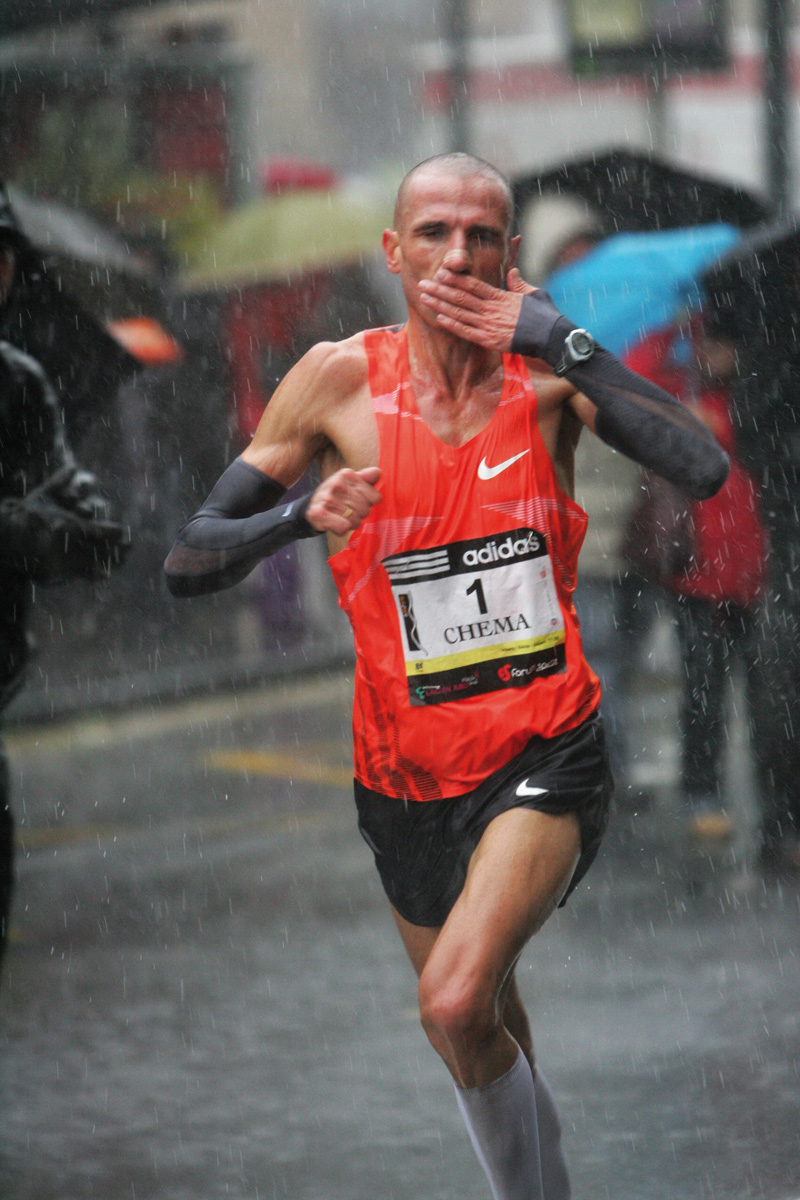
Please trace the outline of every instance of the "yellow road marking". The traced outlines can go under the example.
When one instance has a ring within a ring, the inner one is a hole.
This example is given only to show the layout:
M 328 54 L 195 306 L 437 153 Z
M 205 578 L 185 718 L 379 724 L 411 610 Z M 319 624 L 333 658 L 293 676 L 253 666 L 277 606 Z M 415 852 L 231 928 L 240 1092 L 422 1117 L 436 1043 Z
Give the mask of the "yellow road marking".
M 204 763 L 212 769 L 239 772 L 255 776 L 287 779 L 291 781 L 318 783 L 333 786 L 351 786 L 353 778 L 352 770 L 336 765 L 311 760 L 305 755 L 276 752 L 265 752 L 243 749 L 239 750 L 214 750 L 204 757 Z
M 352 696 L 352 679 L 345 671 L 334 675 L 279 683 L 201 700 L 174 704 L 161 710 L 86 717 L 68 723 L 24 726 L 4 730 L 4 741 L 13 758 L 20 761 L 81 749 L 104 749 L 118 743 L 157 737 L 174 731 L 199 725 L 204 727 L 253 715 L 267 715 L 322 705 L 348 704 Z M 287 779 L 336 787 L 352 787 L 352 769 L 336 761 L 341 758 L 344 744 L 338 741 L 306 742 L 293 753 L 246 750 L 213 751 L 203 759 L 212 769 L 244 772 L 257 776 Z M 210 818 L 192 823 L 192 832 L 202 836 L 223 837 L 241 830 L 267 834 L 328 827 L 338 820 L 326 812 L 311 811 L 298 815 L 268 815 L 240 820 Z M 27 851 L 145 833 L 141 825 L 102 825 L 19 827 L 16 843 Z
M 126 828 L 116 824 L 107 826 L 97 825 L 62 826 L 28 828 L 24 826 L 19 829 L 15 837 L 15 844 L 23 850 L 46 848 L 52 846 L 60 846 L 105 838 L 114 837 L 124 832 L 129 833 L 135 831 L 133 826 Z

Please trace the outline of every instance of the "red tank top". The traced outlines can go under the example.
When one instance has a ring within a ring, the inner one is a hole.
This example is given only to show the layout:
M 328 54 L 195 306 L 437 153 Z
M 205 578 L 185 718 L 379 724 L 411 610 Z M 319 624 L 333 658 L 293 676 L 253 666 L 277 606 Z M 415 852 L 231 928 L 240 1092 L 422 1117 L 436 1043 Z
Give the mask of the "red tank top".
M 353 626 L 356 654 L 354 721 L 354 774 L 364 786 L 386 795 L 421 801 L 465 794 L 517 754 L 533 734 L 550 737 L 575 727 L 598 706 L 599 682 L 583 657 L 573 602 L 577 561 L 587 524 L 586 514 L 560 487 L 538 429 L 536 395 L 521 357 L 504 355 L 504 383 L 499 404 L 487 427 L 461 447 L 448 446 L 434 435 L 419 414 L 410 381 L 406 332 L 380 329 L 365 333 L 369 383 L 379 435 L 382 500 L 330 563 L 341 603 Z

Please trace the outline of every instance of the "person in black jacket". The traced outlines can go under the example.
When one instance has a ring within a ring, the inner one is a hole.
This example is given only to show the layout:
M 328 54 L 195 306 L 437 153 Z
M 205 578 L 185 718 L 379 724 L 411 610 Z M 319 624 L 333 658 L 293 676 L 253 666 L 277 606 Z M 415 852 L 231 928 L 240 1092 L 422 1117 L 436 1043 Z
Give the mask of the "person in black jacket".
M 110 519 L 109 504 L 99 492 L 94 475 L 80 468 L 66 439 L 58 395 L 39 363 L 7 341 L 7 320 L 21 258 L 31 251 L 15 222 L 11 208 L 0 189 L 0 715 L 22 684 L 29 652 L 27 626 L 33 585 L 54 585 L 74 578 L 97 579 L 121 561 L 127 544 L 122 526 Z M 5 947 L 13 881 L 14 825 L 10 807 L 8 764 L 0 743 L 0 963 Z

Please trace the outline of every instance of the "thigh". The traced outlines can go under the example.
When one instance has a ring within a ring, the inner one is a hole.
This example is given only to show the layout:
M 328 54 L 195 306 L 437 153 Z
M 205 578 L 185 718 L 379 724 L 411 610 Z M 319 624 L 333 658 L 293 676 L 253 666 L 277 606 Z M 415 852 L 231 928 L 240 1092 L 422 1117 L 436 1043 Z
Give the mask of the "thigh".
M 498 815 L 488 826 L 471 858 L 464 888 L 432 946 L 427 960 L 426 975 L 467 979 L 470 985 L 499 997 L 527 940 L 541 927 L 567 891 L 581 852 L 580 825 L 574 812 L 556 815 L 516 807 Z

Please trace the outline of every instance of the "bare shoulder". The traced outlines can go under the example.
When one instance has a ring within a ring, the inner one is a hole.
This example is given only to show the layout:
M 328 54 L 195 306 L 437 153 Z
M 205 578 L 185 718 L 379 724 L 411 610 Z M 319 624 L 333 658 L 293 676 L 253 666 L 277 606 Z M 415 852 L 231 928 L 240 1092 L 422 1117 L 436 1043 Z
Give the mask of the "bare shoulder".
M 351 427 L 357 430 L 364 422 L 362 411 L 369 398 L 368 369 L 363 333 L 339 342 L 321 342 L 312 347 L 285 376 L 270 399 L 251 443 L 241 455 L 244 459 L 288 486 L 313 460 L 351 465 L 353 433 Z M 372 459 L 360 465 L 371 465 Z
M 339 342 L 321 342 L 312 347 L 298 362 L 275 393 L 277 399 L 285 384 L 290 384 L 293 391 L 300 388 L 303 392 L 305 404 L 317 409 L 338 401 L 346 403 L 358 393 L 367 383 L 368 371 L 363 332 Z
M 306 426 L 316 434 L 316 453 L 324 476 L 344 466 L 360 469 L 377 463 L 377 438 L 370 392 L 368 365 L 363 333 L 336 343 L 322 343 L 311 349 L 302 362 L 308 381 L 303 390 L 307 397 Z
M 359 334 L 340 342 L 321 342 L 316 344 L 293 366 L 280 383 L 269 401 L 256 434 L 256 443 L 303 432 L 321 435 L 325 433 L 328 419 L 349 405 L 366 387 L 368 375 L 363 336 Z
M 367 384 L 367 357 L 363 343 L 363 335 L 357 334 L 342 342 L 319 342 L 309 349 L 282 380 L 272 397 L 266 411 L 274 419 L 293 419 L 303 426 L 312 423 L 318 426 L 325 416 L 348 404 Z

